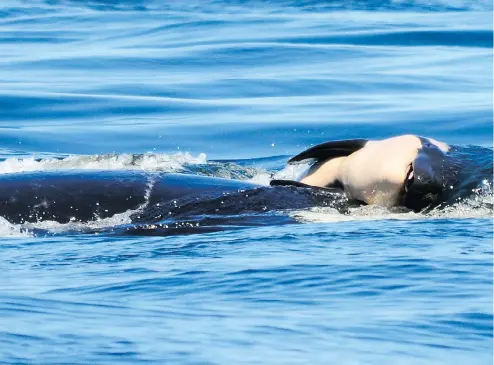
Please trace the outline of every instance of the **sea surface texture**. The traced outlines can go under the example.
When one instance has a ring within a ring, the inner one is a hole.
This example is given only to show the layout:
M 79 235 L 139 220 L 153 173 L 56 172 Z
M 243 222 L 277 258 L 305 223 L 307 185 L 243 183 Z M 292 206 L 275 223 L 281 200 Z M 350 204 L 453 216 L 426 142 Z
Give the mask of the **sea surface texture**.
M 272 179 L 295 179 L 301 167 L 287 167 L 287 159 L 312 145 L 330 140 L 357 138 L 378 139 L 410 133 L 445 141 L 478 165 L 468 196 L 424 214 L 369 206 L 349 206 L 345 213 L 331 206 L 263 210 L 263 199 L 243 201 L 251 208 L 248 214 L 231 198 L 226 213 L 213 209 L 181 219 L 167 218 L 158 225 L 135 221 L 136 211 L 66 223 L 47 220 L 17 223 L 0 216 L 0 364 L 378 364 L 489 365 L 493 362 L 492 77 L 492 5 L 491 1 L 433 0 L 393 1 L 303 1 L 207 0 L 203 1 L 103 0 L 2 0 L 0 6 L 0 185 L 9 176 L 76 171 L 127 171 L 152 176 L 167 172 L 224 178 L 265 185 Z

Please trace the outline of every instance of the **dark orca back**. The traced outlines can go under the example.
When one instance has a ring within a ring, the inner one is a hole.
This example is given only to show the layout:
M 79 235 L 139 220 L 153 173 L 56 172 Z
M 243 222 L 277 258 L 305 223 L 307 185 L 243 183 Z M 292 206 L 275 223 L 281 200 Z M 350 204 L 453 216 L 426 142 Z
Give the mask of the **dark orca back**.
M 71 221 L 89 221 L 98 218 L 106 218 L 118 213 L 136 209 L 144 205 L 152 205 L 162 201 L 170 201 L 193 195 L 198 197 L 204 194 L 219 194 L 258 186 L 247 182 L 191 175 L 165 173 L 167 174 L 148 173 L 140 171 L 85 171 L 76 171 L 31 172 L 0 175 L 0 215 L 12 223 L 36 222 L 46 220 L 51 220 L 63 223 Z

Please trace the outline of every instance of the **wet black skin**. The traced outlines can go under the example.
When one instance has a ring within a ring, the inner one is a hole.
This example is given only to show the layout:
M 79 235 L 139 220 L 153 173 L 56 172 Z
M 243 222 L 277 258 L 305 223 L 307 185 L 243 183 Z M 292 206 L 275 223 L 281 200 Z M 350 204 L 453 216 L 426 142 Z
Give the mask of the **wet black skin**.
M 98 218 L 104 218 L 140 207 L 146 202 L 151 206 L 160 202 L 171 201 L 188 196 L 205 196 L 237 191 L 241 189 L 251 189 L 257 186 L 247 182 L 207 177 L 179 174 L 154 174 L 138 171 L 70 171 L 40 172 L 30 172 L 0 175 L 0 216 L 15 224 L 50 220 L 66 223 L 72 220 L 77 221 L 89 221 Z
M 343 192 L 304 186 L 280 186 L 266 187 L 244 181 L 194 175 L 167 173 L 152 173 L 140 171 L 109 171 L 67 170 L 17 173 L 0 175 L 0 216 L 15 224 L 32 223 L 43 221 L 55 221 L 63 224 L 72 221 L 85 222 L 108 217 L 131 210 L 135 212 L 131 216 L 132 222 L 143 223 L 151 223 L 169 219 L 183 219 L 205 215 L 222 215 L 227 216 L 249 213 L 263 213 L 273 210 L 300 209 L 316 206 L 333 206 L 344 211 L 348 208 L 347 200 L 343 198 Z M 286 224 L 286 218 L 279 221 Z
M 411 168 L 413 172 L 413 178 L 405 180 L 402 195 L 401 205 L 402 205 L 416 212 L 432 209 L 447 200 L 453 186 L 457 185 L 458 165 L 449 154 L 444 152 L 425 138 L 420 138 L 422 143 L 422 147 L 419 151 L 417 156 L 412 163 Z

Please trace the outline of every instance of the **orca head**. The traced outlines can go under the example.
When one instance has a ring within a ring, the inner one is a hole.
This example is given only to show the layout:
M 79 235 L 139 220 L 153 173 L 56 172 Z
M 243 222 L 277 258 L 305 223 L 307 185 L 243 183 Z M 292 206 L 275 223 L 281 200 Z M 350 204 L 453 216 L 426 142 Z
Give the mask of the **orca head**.
M 416 212 L 434 208 L 443 202 L 445 191 L 450 184 L 454 173 L 451 169 L 452 165 L 450 162 L 451 157 L 447 153 L 450 148 L 446 145 L 431 139 L 420 137 L 422 145 L 415 158 L 410 165 L 404 183 L 402 198 L 402 205 Z

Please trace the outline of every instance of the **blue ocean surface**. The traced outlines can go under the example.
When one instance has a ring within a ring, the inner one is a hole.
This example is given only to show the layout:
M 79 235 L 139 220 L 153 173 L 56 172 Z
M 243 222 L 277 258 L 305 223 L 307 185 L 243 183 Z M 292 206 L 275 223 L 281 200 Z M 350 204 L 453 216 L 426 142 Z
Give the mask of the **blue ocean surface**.
M 267 1 L 245 0 L 166 1 L 140 0 L 2 0 L 0 10 L 0 181 L 13 174 L 71 171 L 131 171 L 142 174 L 173 173 L 222 178 L 267 185 L 272 178 L 295 178 L 301 171 L 286 165 L 288 159 L 306 148 L 323 141 L 355 138 L 378 139 L 409 133 L 435 138 L 456 147 L 481 166 L 470 195 L 444 208 L 421 214 L 371 206 L 352 207 L 344 214 L 330 207 L 315 207 L 277 212 L 257 212 L 247 218 L 241 209 L 219 219 L 215 214 L 159 226 L 134 224 L 135 210 L 82 222 L 41 221 L 16 223 L 0 216 L 0 364 L 412 364 L 485 365 L 493 363 L 493 234 L 492 157 L 493 109 L 492 2 L 479 0 L 349 1 Z

